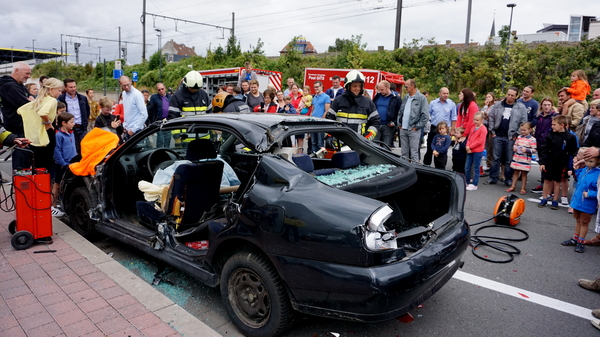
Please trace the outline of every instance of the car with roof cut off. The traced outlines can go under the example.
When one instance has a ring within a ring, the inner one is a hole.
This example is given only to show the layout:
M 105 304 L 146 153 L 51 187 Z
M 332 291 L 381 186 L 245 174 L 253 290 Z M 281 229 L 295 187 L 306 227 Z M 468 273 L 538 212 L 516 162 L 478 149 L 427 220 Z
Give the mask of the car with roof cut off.
M 459 268 L 470 237 L 469 227 L 464 219 L 465 181 L 459 174 L 413 163 L 362 137 L 346 126 L 334 121 L 303 116 L 272 114 L 209 114 L 200 116 L 180 118 L 151 125 L 111 152 L 95 168 L 95 175 L 79 176 L 68 170 L 61 185 L 62 206 L 70 218 L 70 226 L 86 237 L 102 234 L 123 242 L 188 273 L 207 285 L 220 288 L 225 307 L 234 324 L 246 336 L 272 336 L 282 334 L 291 324 L 297 312 L 352 321 L 375 322 L 399 317 L 423 302 L 443 286 Z M 292 146 L 295 135 L 326 132 L 329 144 L 335 148 L 333 156 L 321 157 L 301 154 Z M 160 173 L 172 178 L 155 193 L 157 201 L 147 200 L 139 188 L 141 182 L 152 182 Z M 235 185 L 222 184 L 226 175 L 234 176 Z M 160 215 L 153 218 L 146 211 Z

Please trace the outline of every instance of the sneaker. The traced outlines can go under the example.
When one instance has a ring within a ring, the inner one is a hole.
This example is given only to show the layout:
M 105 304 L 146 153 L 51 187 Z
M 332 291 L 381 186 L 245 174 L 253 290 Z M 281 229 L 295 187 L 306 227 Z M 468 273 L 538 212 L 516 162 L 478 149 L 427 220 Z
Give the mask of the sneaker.
M 52 216 L 57 217 L 62 217 L 66 215 L 65 212 L 64 212 L 58 208 L 52 206 L 51 208 L 51 212 Z
M 553 194 L 549 194 L 546 198 L 548 200 L 552 200 L 553 198 Z M 540 200 L 544 199 L 543 196 L 543 195 L 539 198 Z
M 596 309 L 592 311 L 592 315 L 597 318 L 600 318 L 600 309 Z M 598 327 L 599 328 L 600 330 L 600 327 Z
M 568 206 L 569 204 L 568 198 L 566 196 L 562 196 L 564 197 L 561 197 L 561 203 L 560 201 L 561 205 L 563 205 Z
M 600 278 L 595 280 L 580 279 L 578 282 L 581 287 L 586 289 L 588 290 L 600 292 Z M 600 318 L 600 317 L 596 317 L 599 318 Z
M 489 180 L 484 184 L 488 185 L 492 185 L 497 184 L 497 180 L 496 180 L 491 179 Z
M 470 184 L 468 186 L 467 184 L 466 190 L 470 191 L 474 191 L 478 189 L 478 187 L 476 185 Z
M 558 202 L 557 200 L 553 200 L 550 208 L 553 210 L 557 210 L 559 209 Z
M 584 253 L 585 250 L 585 246 L 582 244 L 584 243 L 578 242 L 575 249 L 574 250 L 575 252 L 580 253 Z
M 530 191 L 531 193 L 540 194 L 543 192 L 543 187 L 540 185 L 539 185 L 536 187 L 531 189 Z
M 543 199 L 543 197 L 540 201 L 540 204 L 539 202 L 538 207 L 542 208 L 545 207 L 548 201 L 547 199 Z
M 578 244 L 577 240 L 576 240 L 572 238 L 570 239 L 565 241 L 561 243 L 561 245 L 566 246 L 576 246 Z
M 568 213 L 569 214 L 573 214 L 574 212 L 572 207 L 569 207 L 567 211 Z
M 512 181 L 513 183 L 512 179 L 505 180 L 505 185 L 509 187 L 512 186 Z

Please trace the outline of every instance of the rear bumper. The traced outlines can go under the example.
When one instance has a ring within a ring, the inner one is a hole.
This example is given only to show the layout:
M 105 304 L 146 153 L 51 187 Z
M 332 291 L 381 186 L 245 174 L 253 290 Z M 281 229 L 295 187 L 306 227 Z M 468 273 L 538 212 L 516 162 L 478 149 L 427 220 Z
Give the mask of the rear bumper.
M 468 245 L 470 235 L 468 225 L 462 222 L 424 249 L 413 255 L 407 260 L 376 267 L 362 267 L 342 265 L 287 257 L 274 257 L 274 261 L 288 286 L 294 308 L 298 311 L 308 314 L 347 320 L 367 322 L 377 322 L 401 316 L 433 295 L 450 279 L 461 265 L 461 258 Z

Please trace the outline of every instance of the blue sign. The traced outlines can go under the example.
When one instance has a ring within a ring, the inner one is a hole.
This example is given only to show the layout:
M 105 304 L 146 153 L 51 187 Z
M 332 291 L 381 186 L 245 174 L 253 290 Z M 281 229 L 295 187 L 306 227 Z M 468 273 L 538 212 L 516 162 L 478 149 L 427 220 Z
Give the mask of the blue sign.
M 113 79 L 117 79 L 118 80 L 123 74 L 123 70 L 121 69 L 114 69 L 113 72 Z
M 134 82 L 138 82 L 138 72 L 132 72 L 132 81 Z

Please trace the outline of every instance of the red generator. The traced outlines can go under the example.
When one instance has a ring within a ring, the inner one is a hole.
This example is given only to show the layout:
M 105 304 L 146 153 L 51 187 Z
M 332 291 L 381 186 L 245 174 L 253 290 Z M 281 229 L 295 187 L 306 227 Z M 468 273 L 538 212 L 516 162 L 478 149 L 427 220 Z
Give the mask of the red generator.
M 15 201 L 15 219 L 9 225 L 9 232 L 14 235 L 11 240 L 12 246 L 17 250 L 29 249 L 33 244 L 36 239 L 52 237 L 52 217 L 51 213 L 52 197 L 50 174 L 44 169 L 35 169 L 19 171 L 13 174 L 13 185 Z

